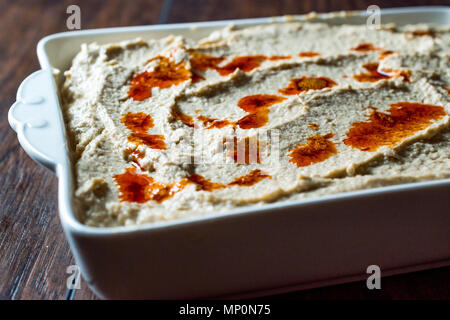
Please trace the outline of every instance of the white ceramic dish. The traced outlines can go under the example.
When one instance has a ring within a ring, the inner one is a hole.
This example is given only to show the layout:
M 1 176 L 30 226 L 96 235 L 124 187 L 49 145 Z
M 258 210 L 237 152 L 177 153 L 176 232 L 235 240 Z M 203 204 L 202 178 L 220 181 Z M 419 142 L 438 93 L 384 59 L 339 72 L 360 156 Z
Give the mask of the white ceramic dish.
M 180 34 L 193 38 L 201 38 L 213 30 L 229 24 L 243 26 L 283 21 L 284 17 L 256 19 L 103 29 L 61 33 L 48 36 L 39 41 L 37 52 L 42 69 L 25 78 L 18 91 L 17 101 L 9 110 L 9 122 L 16 132 L 21 145 L 33 159 L 55 172 L 59 179 L 59 209 L 60 219 L 76 261 L 91 289 L 102 298 L 176 298 L 252 296 L 320 286 L 368 277 L 365 269 L 372 264 L 380 266 L 384 275 L 450 264 L 450 179 L 372 189 L 300 201 L 269 204 L 261 208 L 241 209 L 210 216 L 185 219 L 136 227 L 122 227 L 102 229 L 85 226 L 76 220 L 72 205 L 73 179 L 57 91 L 62 75 L 55 81 L 50 69 L 67 70 L 81 43 L 94 41 L 104 43 L 137 37 L 158 38 L 171 34 Z M 382 10 L 381 23 L 393 22 L 400 24 L 427 22 L 450 25 L 450 7 L 419 7 L 415 8 Z M 357 12 L 354 16 L 333 18 L 319 14 L 318 19 L 325 19 L 330 23 L 365 23 L 366 12 Z M 303 16 L 296 16 L 294 20 L 303 20 Z

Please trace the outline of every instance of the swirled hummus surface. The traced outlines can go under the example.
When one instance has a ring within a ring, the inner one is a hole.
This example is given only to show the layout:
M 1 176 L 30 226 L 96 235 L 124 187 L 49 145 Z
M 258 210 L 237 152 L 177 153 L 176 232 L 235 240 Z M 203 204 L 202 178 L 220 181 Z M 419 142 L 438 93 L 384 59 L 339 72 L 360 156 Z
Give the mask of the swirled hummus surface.
M 324 23 L 302 23 L 290 22 L 236 29 L 232 27 L 217 31 L 199 41 L 173 36 L 157 40 L 138 39 L 105 45 L 85 44 L 74 59 L 62 89 L 64 115 L 71 143 L 75 185 L 75 200 L 78 218 L 87 225 L 102 227 L 141 224 L 221 212 L 243 206 L 260 206 L 268 202 L 294 200 L 369 188 L 450 177 L 450 134 L 449 123 L 450 101 L 450 28 L 429 25 L 382 26 L 376 30 L 354 25 L 331 26 Z

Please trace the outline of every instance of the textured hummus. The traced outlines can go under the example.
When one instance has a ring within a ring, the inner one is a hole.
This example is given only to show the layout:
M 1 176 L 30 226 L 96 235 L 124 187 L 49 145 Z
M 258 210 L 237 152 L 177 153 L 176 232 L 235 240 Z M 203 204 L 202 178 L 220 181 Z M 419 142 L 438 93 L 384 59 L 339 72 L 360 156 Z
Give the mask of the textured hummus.
M 139 39 L 106 45 L 86 44 L 74 59 L 62 89 L 64 113 L 72 148 L 72 160 L 76 186 L 75 199 L 78 218 L 84 224 L 101 227 L 141 224 L 220 212 L 243 206 L 259 206 L 269 202 L 292 200 L 389 185 L 450 177 L 450 135 L 449 122 L 450 100 L 450 28 L 427 25 L 402 26 L 386 25 L 375 31 L 364 26 L 331 26 L 321 23 L 297 23 L 293 22 L 236 29 L 231 27 L 218 31 L 199 41 L 173 36 L 158 40 Z

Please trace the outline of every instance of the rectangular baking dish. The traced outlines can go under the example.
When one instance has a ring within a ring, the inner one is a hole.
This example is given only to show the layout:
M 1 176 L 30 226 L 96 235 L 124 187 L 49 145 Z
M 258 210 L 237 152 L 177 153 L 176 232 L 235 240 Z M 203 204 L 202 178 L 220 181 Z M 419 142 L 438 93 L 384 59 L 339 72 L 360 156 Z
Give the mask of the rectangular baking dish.
M 232 24 L 238 27 L 284 21 L 286 17 L 266 18 L 149 26 L 127 27 L 67 32 L 47 36 L 39 42 L 37 51 L 41 69 L 25 79 L 18 90 L 16 102 L 9 111 L 9 121 L 25 151 L 35 160 L 55 172 L 58 177 L 59 209 L 60 220 L 74 256 L 84 279 L 95 293 L 102 298 L 179 298 L 246 297 L 271 294 L 367 278 L 366 268 L 370 265 L 379 265 L 382 276 L 440 266 L 450 265 L 450 179 L 385 187 L 327 196 L 315 199 L 268 204 L 257 208 L 244 208 L 217 214 L 132 227 L 96 228 L 86 226 L 77 221 L 73 209 L 73 179 L 67 140 L 59 103 L 58 88 L 62 80 L 62 72 L 68 69 L 81 44 L 87 42 L 106 43 L 139 37 L 146 38 L 160 38 L 174 33 L 197 39 L 205 36 L 213 30 Z M 415 23 L 450 24 L 450 7 L 417 7 L 381 10 L 381 22 L 402 24 Z M 315 19 L 334 24 L 365 24 L 367 12 L 353 12 L 339 15 L 320 14 Z M 303 21 L 306 16 L 290 16 L 289 20 Z M 61 70 L 58 76 L 53 74 L 53 69 Z

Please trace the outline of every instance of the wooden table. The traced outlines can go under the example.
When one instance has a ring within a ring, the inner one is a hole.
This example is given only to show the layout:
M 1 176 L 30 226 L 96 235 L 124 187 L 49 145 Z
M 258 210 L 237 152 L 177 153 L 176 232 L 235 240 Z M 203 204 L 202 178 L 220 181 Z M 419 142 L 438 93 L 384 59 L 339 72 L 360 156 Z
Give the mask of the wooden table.
M 35 50 L 37 42 L 43 36 L 57 32 L 66 31 L 66 8 L 72 3 L 81 7 L 81 29 L 108 27 L 255 17 L 305 13 L 312 11 L 322 12 L 353 9 L 365 9 L 371 4 L 377 3 L 381 8 L 417 5 L 450 5 L 450 1 L 378 1 L 346 0 L 342 1 L 322 0 L 288 0 L 275 2 L 250 0 L 218 0 L 214 1 L 186 0 L 121 1 L 117 0 L 99 1 L 55 1 L 1 0 L 0 5 L 0 59 L 1 63 L 0 78 L 0 142 L 0 299 L 96 299 L 95 295 L 89 290 L 85 282 L 81 282 L 81 289 L 68 293 L 66 286 L 66 268 L 74 263 L 57 215 L 57 181 L 53 174 L 32 161 L 19 146 L 15 133 L 10 129 L 7 119 L 7 111 L 14 101 L 18 86 L 25 77 L 39 68 Z M 281 295 L 273 298 L 304 299 L 423 299 L 448 299 L 450 295 L 450 267 L 384 278 L 382 278 L 382 290 L 369 291 L 363 282 L 359 282 Z

